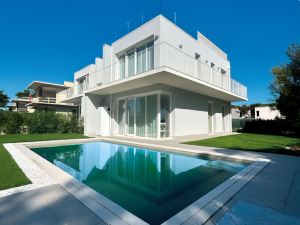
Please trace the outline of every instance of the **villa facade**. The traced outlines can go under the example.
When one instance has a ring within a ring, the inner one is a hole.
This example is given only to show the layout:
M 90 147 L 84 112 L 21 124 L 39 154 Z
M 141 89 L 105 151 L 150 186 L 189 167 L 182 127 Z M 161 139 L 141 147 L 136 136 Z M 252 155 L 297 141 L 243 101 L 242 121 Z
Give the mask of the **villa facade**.
M 89 135 L 113 135 L 152 138 L 164 138 L 188 135 L 205 134 L 225 132 L 231 132 L 231 102 L 247 100 L 247 88 L 231 78 L 230 63 L 225 53 L 200 33 L 197 31 L 197 40 L 163 16 L 159 15 L 121 38 L 110 45 L 103 45 L 103 58 L 95 58 L 95 63 L 85 67 L 74 74 L 74 86 L 60 92 L 61 102 L 70 103 L 80 106 L 80 113 L 84 120 L 84 134 Z
M 59 113 L 63 114 L 67 114 L 76 113 L 78 110 L 78 106 L 73 104 L 61 102 L 61 99 L 65 99 L 65 96 L 61 96 L 62 91 L 67 89 L 73 86 L 73 82 L 66 82 L 63 84 L 58 84 L 38 81 L 34 81 L 25 88 L 32 91 L 29 97 L 25 97 L 16 98 L 11 101 L 10 111 L 25 112 L 32 113 L 38 111 L 46 111 Z

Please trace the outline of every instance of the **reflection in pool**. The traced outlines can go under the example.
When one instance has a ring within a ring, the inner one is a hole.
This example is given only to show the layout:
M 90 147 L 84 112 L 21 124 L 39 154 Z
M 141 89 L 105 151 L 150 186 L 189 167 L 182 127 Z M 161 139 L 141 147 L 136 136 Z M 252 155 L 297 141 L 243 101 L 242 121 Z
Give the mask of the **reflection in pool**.
M 32 150 L 83 183 L 110 199 L 150 224 L 160 224 L 183 209 L 232 176 L 247 166 L 247 162 L 236 162 L 218 158 L 202 157 L 194 157 L 157 151 L 125 145 L 114 144 L 106 142 L 94 142 L 90 143 L 52 147 L 34 148 Z

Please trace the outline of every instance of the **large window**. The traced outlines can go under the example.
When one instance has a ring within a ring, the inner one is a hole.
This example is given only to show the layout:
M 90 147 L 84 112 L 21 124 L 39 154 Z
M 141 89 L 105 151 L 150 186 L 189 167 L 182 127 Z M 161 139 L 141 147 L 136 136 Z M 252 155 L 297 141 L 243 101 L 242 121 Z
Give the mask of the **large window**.
M 147 137 L 153 137 L 153 138 L 157 137 L 157 95 L 149 95 L 151 96 L 147 96 L 147 119 L 146 123 L 147 127 Z
M 154 69 L 154 42 L 151 42 L 147 44 L 147 70 L 150 70 Z
M 135 120 L 134 122 L 135 113 L 135 109 L 134 98 L 130 99 L 128 99 L 127 102 L 127 134 L 134 135 L 134 128 Z
M 118 115 L 119 115 L 118 119 L 118 123 L 119 127 L 118 126 L 118 131 L 120 135 L 125 135 L 125 123 L 126 119 L 125 114 L 126 116 L 125 111 L 126 113 L 125 104 L 125 99 L 121 99 L 120 101 L 119 99 L 118 108 Z
M 125 55 L 123 55 L 119 57 L 119 61 L 120 65 L 119 63 L 120 67 L 119 65 L 120 73 L 120 78 L 124 78 L 125 76 Z
M 146 47 L 145 45 L 139 48 L 137 48 L 137 73 L 141 73 L 146 71 Z
M 146 71 L 154 69 L 154 42 L 152 41 L 148 43 L 133 49 L 132 49 L 125 54 L 119 56 L 119 68 L 120 78 L 124 78 L 126 76 L 126 72 L 127 72 L 127 76 L 131 76 L 138 73 L 142 73 Z
M 135 51 L 130 51 L 128 54 L 128 76 L 131 76 L 135 74 Z
M 146 115 L 145 117 L 146 109 L 145 100 L 145 96 L 141 96 L 143 97 L 136 97 L 136 135 L 138 136 L 145 137 L 145 123 Z
M 170 136 L 170 113 L 171 115 L 170 100 L 171 98 L 169 94 L 166 94 L 158 90 L 157 93 L 134 96 L 119 99 L 118 104 L 118 135 L 133 135 L 141 137 L 145 137 L 156 138 L 160 137 L 163 138 Z

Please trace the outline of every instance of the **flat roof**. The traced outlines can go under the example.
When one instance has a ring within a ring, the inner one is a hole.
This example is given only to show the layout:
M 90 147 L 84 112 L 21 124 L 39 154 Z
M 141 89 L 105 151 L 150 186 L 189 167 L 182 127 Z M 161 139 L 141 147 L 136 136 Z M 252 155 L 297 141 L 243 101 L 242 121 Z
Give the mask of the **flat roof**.
M 60 89 L 65 89 L 70 88 L 62 84 L 59 84 L 47 82 L 38 81 L 34 81 L 28 85 L 27 88 L 28 89 L 37 90 L 35 89 L 39 88 L 43 86 L 46 87 L 50 87 Z
M 11 102 L 30 102 L 29 96 L 28 98 L 16 98 L 11 100 Z

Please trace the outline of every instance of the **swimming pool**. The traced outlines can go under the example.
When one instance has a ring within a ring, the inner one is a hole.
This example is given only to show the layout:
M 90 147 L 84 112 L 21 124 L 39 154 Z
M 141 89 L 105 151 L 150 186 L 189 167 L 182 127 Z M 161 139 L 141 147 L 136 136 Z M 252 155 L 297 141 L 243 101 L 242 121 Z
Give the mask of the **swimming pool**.
M 75 178 L 116 203 L 148 223 L 153 224 L 159 224 L 165 221 L 210 191 L 223 182 L 249 165 L 249 162 L 243 161 L 233 161 L 223 158 L 215 158 L 207 156 L 196 157 L 148 149 L 143 148 L 100 141 L 73 145 L 69 145 L 50 147 L 32 148 L 32 150 L 69 174 Z

